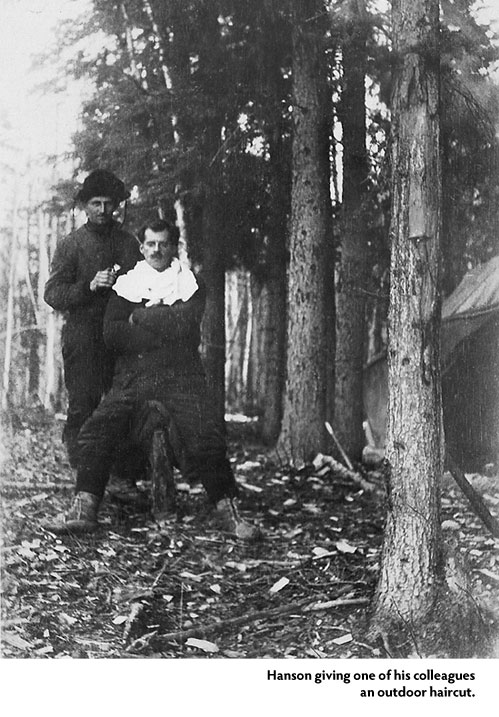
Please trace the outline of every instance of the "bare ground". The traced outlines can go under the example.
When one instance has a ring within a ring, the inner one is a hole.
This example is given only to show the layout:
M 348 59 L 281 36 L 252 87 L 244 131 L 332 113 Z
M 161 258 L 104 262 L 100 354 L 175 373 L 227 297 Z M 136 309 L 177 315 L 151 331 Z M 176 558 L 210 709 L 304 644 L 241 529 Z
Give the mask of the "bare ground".
M 308 467 L 299 472 L 272 463 L 267 452 L 254 440 L 253 427 L 230 428 L 230 456 L 241 488 L 241 513 L 265 528 L 265 539 L 257 545 L 243 545 L 215 530 L 202 489 L 184 486 L 179 477 L 179 509 L 177 515 L 159 525 L 150 514 L 106 499 L 101 514 L 102 528 L 89 538 L 57 537 L 42 528 L 44 521 L 62 512 L 72 502 L 73 482 L 60 440 L 61 424 L 44 415 L 30 415 L 4 430 L 5 458 L 2 473 L 3 538 L 2 583 L 2 656 L 8 658 L 373 658 L 418 656 L 418 645 L 405 646 L 399 654 L 387 654 L 387 645 L 369 643 L 366 636 L 370 602 L 377 579 L 385 509 L 382 489 L 369 494 L 347 479 Z M 471 576 L 473 596 L 484 619 L 492 624 L 499 605 L 499 541 L 491 537 L 450 478 L 444 480 L 442 506 L 444 533 L 450 536 Z M 499 510 L 497 477 L 473 476 L 472 481 L 496 516 Z M 369 475 L 378 488 L 382 482 L 377 473 Z

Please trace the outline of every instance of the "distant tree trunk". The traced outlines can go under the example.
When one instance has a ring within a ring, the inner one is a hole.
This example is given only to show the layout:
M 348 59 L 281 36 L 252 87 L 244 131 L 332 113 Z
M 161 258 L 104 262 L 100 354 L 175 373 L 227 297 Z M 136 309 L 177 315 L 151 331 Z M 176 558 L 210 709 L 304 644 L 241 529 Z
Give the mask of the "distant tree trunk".
M 240 336 L 239 340 L 241 348 L 241 380 L 244 392 L 242 395 L 243 401 L 242 409 L 246 410 L 248 405 L 248 395 L 249 373 L 252 327 L 254 319 L 254 310 L 251 289 L 251 279 L 249 273 L 245 272 L 242 287 L 244 294 L 244 303 L 241 309 L 241 318 L 239 332 Z
M 343 134 L 343 185 L 341 239 L 341 258 L 336 296 L 336 346 L 335 427 L 340 442 L 348 455 L 355 460 L 360 460 L 364 444 L 362 387 L 365 352 L 365 296 L 368 253 L 367 249 L 365 196 L 367 192 L 368 168 L 366 145 L 366 120 L 365 91 L 367 27 L 365 20 L 364 0 L 350 0 L 351 15 L 352 19 L 345 27 L 342 49 L 343 65 L 343 84 L 339 114 L 342 122 Z
M 57 332 L 56 313 L 45 304 L 44 317 L 45 338 L 44 365 L 44 387 L 42 397 L 42 404 L 47 409 L 53 408 L 56 404 L 57 380 L 57 364 L 56 360 L 57 342 Z M 52 216 L 50 222 L 50 233 L 46 234 L 39 233 L 39 283 L 38 294 L 42 302 L 43 288 L 48 278 L 49 272 L 50 259 L 55 249 L 59 228 L 59 222 L 57 216 Z
M 253 277 L 252 288 L 254 311 L 252 342 L 252 356 L 250 364 L 250 402 L 261 410 L 260 433 L 262 440 L 269 445 L 274 444 L 278 437 L 281 425 L 285 364 L 284 353 L 286 329 L 286 282 L 285 267 L 279 265 L 280 272 L 272 270 L 262 283 Z
M 248 332 L 251 333 L 252 315 L 252 305 L 249 276 L 247 272 L 241 271 L 226 272 L 226 330 L 227 336 L 226 375 L 226 405 L 228 409 L 242 412 L 246 411 L 248 400 L 248 363 L 250 343 L 248 337 Z
M 237 271 L 230 271 L 226 273 L 225 300 L 226 343 L 225 374 L 226 406 L 228 410 L 234 410 L 237 405 L 239 395 L 242 389 L 240 371 L 240 344 L 238 340 L 238 329 L 240 314 L 239 278 Z
M 10 245 L 9 267 L 6 314 L 6 322 L 2 387 L 1 404 L 2 411 L 8 408 L 10 384 L 12 353 L 12 348 L 14 329 L 14 323 L 16 272 L 18 256 L 18 176 L 16 173 L 14 189 L 14 204 L 12 212 L 12 239 Z
M 325 430 L 327 386 L 326 283 L 329 273 L 327 244 L 330 217 L 327 92 L 325 57 L 322 46 L 323 38 L 323 5 L 317 0 L 296 0 L 293 4 L 294 17 L 293 38 L 293 168 L 291 210 L 290 255 L 288 294 L 287 372 L 282 427 L 277 447 L 279 455 L 298 466 L 309 460 L 318 452 L 325 449 Z
M 43 396 L 41 401 L 45 409 L 53 409 L 56 403 L 56 363 L 55 359 L 56 343 L 56 320 L 55 313 L 52 309 L 48 309 L 46 320 L 45 337 L 46 335 L 45 352 L 45 364 L 44 371 L 45 375 Z
M 4 410 L 8 407 L 8 402 L 10 383 L 10 375 L 12 355 L 12 346 L 14 326 L 14 309 L 15 287 L 15 268 L 17 257 L 17 249 L 13 242 L 11 248 L 11 252 L 8 291 L 6 319 L 6 330 L 3 373 L 2 394 L 2 409 Z
M 265 352 L 266 335 L 268 328 L 269 303 L 267 299 L 266 282 L 260 281 L 256 276 L 252 274 L 251 281 L 252 302 L 254 306 L 250 353 L 250 365 L 248 395 L 249 404 L 261 413 L 265 404 L 266 367 Z
M 374 285 L 374 291 L 373 295 L 368 301 L 368 343 L 366 349 L 366 361 L 369 361 L 383 352 L 386 348 L 386 331 L 388 299 L 388 290 L 389 268 L 378 279 L 377 285 Z
M 392 246 L 389 327 L 389 411 L 387 456 L 391 472 L 389 506 L 381 563 L 381 573 L 375 597 L 373 624 L 383 630 L 386 626 L 404 625 L 424 642 L 424 627 L 436 605 L 440 574 L 439 480 L 443 469 L 443 448 L 439 342 L 440 320 L 440 288 L 441 174 L 439 111 L 439 0 L 399 0 L 393 4 L 394 51 L 397 58 L 392 111 L 393 150 L 392 155 Z
M 39 395 L 40 383 L 40 360 L 38 343 L 40 335 L 38 330 L 35 329 L 29 332 L 29 337 L 28 376 L 28 381 L 27 392 L 29 397 L 34 397 Z

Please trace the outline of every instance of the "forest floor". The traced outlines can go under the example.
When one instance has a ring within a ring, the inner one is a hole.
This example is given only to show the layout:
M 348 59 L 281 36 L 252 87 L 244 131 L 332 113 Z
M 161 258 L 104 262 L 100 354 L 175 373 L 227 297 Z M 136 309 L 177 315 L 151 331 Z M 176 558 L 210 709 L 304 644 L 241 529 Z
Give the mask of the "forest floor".
M 355 483 L 309 466 L 298 472 L 272 462 L 268 453 L 256 442 L 253 424 L 230 424 L 230 458 L 241 490 L 241 512 L 264 529 L 266 538 L 258 544 L 245 546 L 215 530 L 201 488 L 178 484 L 179 507 L 177 515 L 158 524 L 149 513 L 105 499 L 100 516 L 102 526 L 97 533 L 85 538 L 55 536 L 42 527 L 44 522 L 65 510 L 71 503 L 74 485 L 60 440 L 62 423 L 34 413 L 4 432 L 4 456 L 2 472 L 2 657 L 10 658 L 379 658 L 404 656 L 387 654 L 387 645 L 369 643 L 367 635 L 369 607 L 378 575 L 386 505 L 379 472 L 367 475 L 378 489 L 366 493 Z M 490 622 L 490 611 L 499 614 L 499 540 L 494 540 L 473 512 L 457 486 L 449 479 L 444 481 L 442 500 L 443 525 L 469 566 L 473 596 Z M 499 512 L 498 478 L 477 475 L 471 478 L 494 514 Z M 417 644 L 408 651 L 418 657 Z

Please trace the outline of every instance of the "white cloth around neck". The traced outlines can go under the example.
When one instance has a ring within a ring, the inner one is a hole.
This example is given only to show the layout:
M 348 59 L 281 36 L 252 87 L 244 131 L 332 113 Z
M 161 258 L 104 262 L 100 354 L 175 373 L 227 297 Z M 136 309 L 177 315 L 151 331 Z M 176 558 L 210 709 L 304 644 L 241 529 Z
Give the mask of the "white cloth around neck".
M 163 271 L 158 271 L 152 267 L 144 260 L 138 262 L 134 268 L 118 278 L 114 285 L 113 289 L 117 295 L 133 303 L 141 303 L 145 299 L 147 307 L 160 304 L 172 305 L 179 300 L 185 302 L 192 297 L 199 287 L 194 275 L 190 269 L 181 263 L 178 259 L 174 258 L 170 266 Z

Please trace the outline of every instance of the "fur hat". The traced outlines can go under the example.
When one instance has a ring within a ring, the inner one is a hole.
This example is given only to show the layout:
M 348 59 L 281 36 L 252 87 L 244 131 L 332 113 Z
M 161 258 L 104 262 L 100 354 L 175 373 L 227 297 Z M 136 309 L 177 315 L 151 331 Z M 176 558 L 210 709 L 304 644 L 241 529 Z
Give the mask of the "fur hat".
M 118 203 L 122 202 L 130 197 L 130 192 L 127 191 L 123 182 L 117 178 L 114 174 L 106 170 L 98 169 L 89 174 L 84 181 L 80 189 L 75 196 L 75 200 L 79 202 L 85 203 L 94 197 L 103 196 L 110 197 Z

